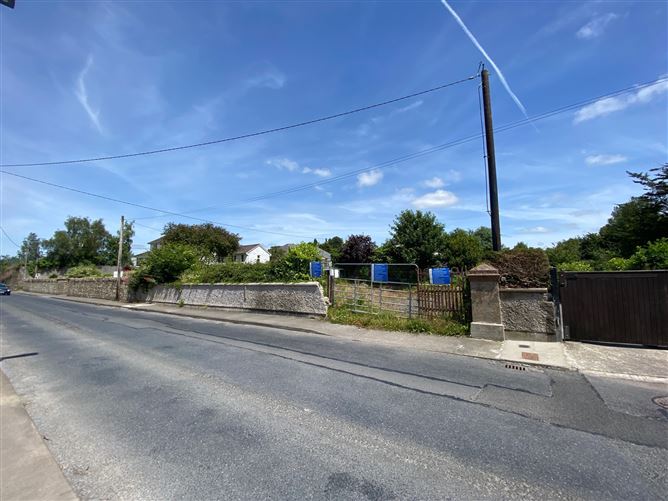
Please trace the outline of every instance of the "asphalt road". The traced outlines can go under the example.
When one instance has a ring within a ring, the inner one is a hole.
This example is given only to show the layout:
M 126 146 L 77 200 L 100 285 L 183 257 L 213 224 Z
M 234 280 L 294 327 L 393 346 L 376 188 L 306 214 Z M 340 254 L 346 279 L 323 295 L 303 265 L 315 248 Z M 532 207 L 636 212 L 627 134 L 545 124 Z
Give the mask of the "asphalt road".
M 543 369 L 513 370 L 501 362 L 359 343 L 324 336 L 95 306 L 56 299 L 18 294 L 0 299 L 1 364 L 75 491 L 86 499 L 562 499 L 665 499 L 668 482 L 668 417 L 648 400 L 663 388 L 602 379 L 592 382 L 577 373 Z

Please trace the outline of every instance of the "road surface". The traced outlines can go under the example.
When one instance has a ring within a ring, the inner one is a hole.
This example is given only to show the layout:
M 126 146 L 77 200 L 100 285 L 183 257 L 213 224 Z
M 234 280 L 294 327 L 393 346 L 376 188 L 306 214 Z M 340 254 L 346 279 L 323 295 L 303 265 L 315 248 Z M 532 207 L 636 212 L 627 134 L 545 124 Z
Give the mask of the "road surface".
M 667 393 L 665 387 L 600 379 L 592 382 L 575 372 L 532 368 L 522 371 L 506 367 L 502 362 L 354 342 L 325 336 L 90 305 L 53 298 L 17 294 L 0 298 L 1 364 L 75 491 L 84 499 L 568 499 L 665 499 L 668 463 L 668 418 L 650 399 Z

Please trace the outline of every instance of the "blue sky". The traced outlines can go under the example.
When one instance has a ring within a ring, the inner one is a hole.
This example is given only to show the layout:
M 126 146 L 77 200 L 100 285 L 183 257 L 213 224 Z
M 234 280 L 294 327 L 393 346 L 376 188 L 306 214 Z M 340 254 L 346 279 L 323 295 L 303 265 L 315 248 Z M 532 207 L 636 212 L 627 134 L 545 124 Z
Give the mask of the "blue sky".
M 0 8 L 1 164 L 28 163 L 127 153 L 205 141 L 276 127 L 375 103 L 474 75 L 483 56 L 441 2 L 268 2 L 246 3 L 182 2 L 38 2 L 17 0 L 16 9 Z M 476 140 L 405 162 L 275 198 L 245 203 L 248 198 L 332 178 L 480 132 L 477 81 L 471 81 L 389 106 L 310 126 L 244 140 L 165 154 L 70 165 L 6 168 L 12 172 L 132 202 L 228 224 L 247 243 L 275 244 L 365 232 L 382 244 L 395 215 L 404 209 L 431 209 L 448 230 L 488 225 L 481 140 Z M 640 192 L 624 172 L 656 167 L 668 160 L 667 86 L 665 82 L 496 135 L 502 239 L 508 246 L 520 241 L 542 246 L 600 228 L 615 205 Z M 453 2 L 449 3 L 498 66 L 530 116 L 668 75 L 668 15 L 666 2 Z M 166 221 L 195 222 L 110 202 L 4 175 L 1 180 L 1 225 L 18 244 L 29 231 L 48 239 L 69 215 L 103 218 L 109 230 L 116 231 L 121 213 L 136 223 L 135 252 L 158 235 Z M 525 118 L 490 65 L 494 118 L 497 126 Z M 15 247 L 2 234 L 0 254 L 15 254 Z

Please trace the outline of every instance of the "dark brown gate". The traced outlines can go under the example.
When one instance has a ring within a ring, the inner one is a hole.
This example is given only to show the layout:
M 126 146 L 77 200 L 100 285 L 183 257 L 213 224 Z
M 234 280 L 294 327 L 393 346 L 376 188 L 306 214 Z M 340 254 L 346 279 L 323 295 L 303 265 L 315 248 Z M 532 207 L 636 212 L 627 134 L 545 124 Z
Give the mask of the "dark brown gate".
M 625 272 L 562 272 L 560 280 L 560 291 L 565 339 L 656 346 L 668 346 L 668 271 L 629 271 Z

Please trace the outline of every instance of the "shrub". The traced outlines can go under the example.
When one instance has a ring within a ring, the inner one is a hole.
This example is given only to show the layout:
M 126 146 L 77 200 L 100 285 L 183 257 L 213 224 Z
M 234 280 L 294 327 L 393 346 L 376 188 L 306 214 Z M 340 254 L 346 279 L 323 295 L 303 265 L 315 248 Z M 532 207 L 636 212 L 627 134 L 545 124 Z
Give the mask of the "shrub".
M 524 288 L 547 287 L 549 284 L 549 263 L 547 255 L 542 249 L 528 248 L 519 248 L 515 249 L 497 252 L 492 260 L 492 264 L 499 270 L 501 286 L 511 288 Z
M 592 266 L 589 262 L 585 261 L 574 261 L 572 262 L 568 262 L 559 264 L 558 269 L 561 271 L 592 271 Z
M 613 257 L 606 262 L 604 268 L 605 271 L 619 271 L 628 270 L 631 266 L 630 260 L 619 257 Z
M 57 273 L 53 273 L 49 275 L 49 278 L 52 279 L 56 279 L 58 278 L 58 274 Z
M 648 244 L 644 247 L 638 247 L 635 253 L 628 260 L 632 269 L 668 269 L 668 238 L 662 238 Z
M 142 288 L 146 289 L 150 284 L 161 283 L 171 283 L 178 279 L 182 273 L 195 265 L 200 259 L 198 251 L 192 247 L 188 245 L 177 243 L 173 243 L 164 245 L 151 251 L 146 257 L 139 268 L 132 275 L 130 282 L 131 288 L 135 289 Z
M 66 278 L 74 278 L 97 277 L 102 277 L 103 273 L 97 269 L 97 267 L 93 265 L 79 265 L 68 269 L 66 273 Z

